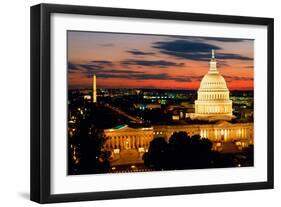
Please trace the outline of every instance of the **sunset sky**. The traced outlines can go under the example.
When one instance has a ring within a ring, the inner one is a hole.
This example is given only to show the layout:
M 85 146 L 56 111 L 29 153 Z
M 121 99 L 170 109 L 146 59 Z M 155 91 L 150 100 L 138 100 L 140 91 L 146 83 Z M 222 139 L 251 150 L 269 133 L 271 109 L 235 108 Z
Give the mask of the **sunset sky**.
M 254 60 L 254 40 L 206 37 L 169 36 L 113 33 L 68 31 L 68 80 L 69 88 L 82 88 L 91 87 L 92 83 L 92 75 L 95 73 L 97 77 L 97 88 L 150 88 L 173 89 L 198 89 L 202 77 L 208 72 L 211 55 L 211 50 L 215 49 L 218 68 L 219 72 L 225 77 L 229 90 L 253 90 Z

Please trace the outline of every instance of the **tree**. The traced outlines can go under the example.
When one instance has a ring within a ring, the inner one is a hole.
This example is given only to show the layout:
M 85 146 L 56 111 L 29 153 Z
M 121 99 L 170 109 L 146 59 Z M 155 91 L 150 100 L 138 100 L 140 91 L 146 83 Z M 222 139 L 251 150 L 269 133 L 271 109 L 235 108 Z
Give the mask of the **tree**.
M 206 138 L 202 138 L 198 135 L 188 136 L 186 132 L 175 132 L 170 138 L 168 144 L 164 138 L 156 138 L 150 142 L 150 146 L 148 152 L 144 154 L 145 165 L 149 167 L 153 168 L 157 170 L 161 169 L 165 170 L 170 169 L 187 169 L 208 168 L 213 166 L 215 154 L 212 150 L 212 142 Z
M 103 131 L 104 130 L 99 129 L 87 119 L 81 119 L 78 124 L 77 128 L 77 132 L 75 136 L 70 139 L 70 145 L 75 146 L 78 152 L 77 156 L 79 156 L 79 162 L 74 165 L 73 160 L 69 166 L 69 170 L 70 174 L 80 174 L 95 173 L 106 172 L 110 167 L 109 159 L 110 155 L 110 152 L 105 150 L 103 146 L 107 139 Z M 74 155 L 70 155 L 70 158 Z
M 169 167 L 168 166 L 167 159 L 168 147 L 168 143 L 164 140 L 166 139 L 162 138 L 158 137 L 160 138 L 156 138 L 151 141 L 150 144 L 148 152 L 144 154 L 144 161 L 145 165 L 152 167 L 158 170 Z
M 169 161 L 170 167 L 174 169 L 178 169 L 185 168 L 185 166 L 188 166 L 189 158 L 190 158 L 191 142 L 190 138 L 187 134 L 186 132 L 176 132 L 170 137 L 169 142 Z
M 176 169 L 201 168 L 205 168 L 210 167 L 211 163 L 212 153 L 212 142 L 209 140 L 205 138 L 201 138 L 200 135 L 195 135 L 191 137 L 188 136 L 186 132 L 175 132 L 171 137 L 169 141 L 170 148 L 171 150 L 171 161 L 172 167 Z
M 249 145 L 245 150 L 245 154 L 247 161 L 246 166 L 254 166 L 254 145 Z

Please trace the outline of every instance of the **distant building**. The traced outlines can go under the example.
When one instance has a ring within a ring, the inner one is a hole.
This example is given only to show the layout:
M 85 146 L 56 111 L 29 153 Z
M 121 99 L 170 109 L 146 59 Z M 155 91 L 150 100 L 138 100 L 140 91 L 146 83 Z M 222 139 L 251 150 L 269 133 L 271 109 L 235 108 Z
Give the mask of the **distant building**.
M 145 110 L 147 109 L 151 110 L 156 109 L 161 109 L 161 104 L 159 103 L 151 103 L 147 104 L 135 104 L 135 108 L 137 108 L 141 110 Z
M 154 109 L 161 109 L 161 104 L 159 103 L 149 103 L 151 104 L 147 104 L 147 108 L 151 110 Z
M 172 115 L 172 120 L 180 120 L 180 115 Z
M 84 100 L 90 101 L 92 99 L 91 95 L 85 95 L 83 96 Z

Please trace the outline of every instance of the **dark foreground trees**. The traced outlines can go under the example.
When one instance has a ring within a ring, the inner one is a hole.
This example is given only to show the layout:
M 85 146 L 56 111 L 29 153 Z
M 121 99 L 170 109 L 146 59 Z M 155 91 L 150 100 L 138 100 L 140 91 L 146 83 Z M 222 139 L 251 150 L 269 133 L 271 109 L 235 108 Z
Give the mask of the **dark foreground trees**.
M 157 170 L 166 170 L 189 169 L 215 168 L 236 167 L 250 166 L 254 166 L 254 157 L 253 144 L 246 148 L 242 151 L 238 151 L 235 153 L 220 153 L 212 150 L 212 142 L 208 139 L 202 138 L 198 135 L 196 135 L 189 137 L 186 132 L 175 132 L 170 138 L 168 142 L 162 137 L 156 138 L 150 142 L 150 144 L 148 152 L 144 154 L 143 158 L 144 160 L 144 164 L 148 167 Z
M 168 144 L 164 138 L 155 138 L 150 144 L 148 152 L 144 154 L 144 162 L 147 167 L 153 168 L 157 170 L 190 169 L 207 168 L 214 167 L 215 165 L 214 161 L 217 157 L 217 153 L 212 151 L 212 144 L 210 140 L 202 138 L 198 135 L 196 135 L 189 137 L 186 132 L 176 132 L 170 137 Z
M 77 131 L 73 137 L 68 137 L 68 174 L 82 174 L 101 173 L 108 172 L 110 165 L 109 160 L 110 152 L 105 150 L 103 146 L 107 139 L 102 129 L 100 129 L 93 124 L 91 117 L 86 117 L 79 120 L 79 123 L 77 125 Z

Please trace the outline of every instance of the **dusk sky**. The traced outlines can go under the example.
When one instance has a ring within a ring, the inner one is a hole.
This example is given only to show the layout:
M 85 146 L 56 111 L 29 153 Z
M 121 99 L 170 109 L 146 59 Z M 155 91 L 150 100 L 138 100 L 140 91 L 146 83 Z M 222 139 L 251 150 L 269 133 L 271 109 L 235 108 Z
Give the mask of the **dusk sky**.
M 218 68 L 219 72 L 225 77 L 229 90 L 253 90 L 254 62 L 254 40 L 205 37 L 167 36 L 153 35 L 133 34 L 90 32 L 84 32 L 68 31 L 68 83 L 70 88 L 82 88 L 91 87 L 92 83 L 92 75 L 95 73 L 97 77 L 97 88 L 150 88 L 173 89 L 198 89 L 202 77 L 208 72 L 211 55 L 211 50 L 215 49 Z

